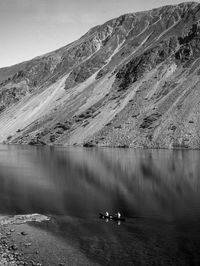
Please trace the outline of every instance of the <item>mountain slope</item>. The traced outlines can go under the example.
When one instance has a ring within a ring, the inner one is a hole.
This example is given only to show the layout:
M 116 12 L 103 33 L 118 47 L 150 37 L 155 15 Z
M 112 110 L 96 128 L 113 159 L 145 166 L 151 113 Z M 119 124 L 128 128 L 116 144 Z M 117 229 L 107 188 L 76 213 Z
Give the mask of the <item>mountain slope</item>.
M 89 146 L 97 145 L 104 146 L 119 146 L 165 148 L 200 148 L 200 130 L 199 126 L 200 98 L 199 86 L 200 64 L 200 4 L 193 2 L 172 6 L 167 6 L 147 11 L 124 15 L 93 28 L 78 40 L 62 48 L 50 53 L 11 67 L 0 69 L 0 141 L 11 143 L 82 145 Z

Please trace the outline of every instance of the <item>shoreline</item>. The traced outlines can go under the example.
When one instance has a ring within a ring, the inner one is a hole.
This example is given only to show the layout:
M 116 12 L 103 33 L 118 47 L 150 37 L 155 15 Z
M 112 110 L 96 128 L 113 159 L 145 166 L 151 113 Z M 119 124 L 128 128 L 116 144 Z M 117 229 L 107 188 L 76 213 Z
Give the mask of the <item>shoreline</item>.
M 70 240 L 71 230 L 64 231 L 64 229 L 60 230 L 57 220 L 58 217 L 54 216 L 49 217 L 37 214 L 34 214 L 30 215 L 22 215 L 3 217 L 4 221 L 0 227 L 0 266 L 53 266 L 51 265 L 59 266 L 71 265 L 74 266 L 79 265 L 98 266 L 99 264 L 87 257 L 87 249 L 86 254 L 81 251 L 77 245 L 74 246 Z M 66 216 L 70 227 L 76 223 L 82 226 L 82 221 Z M 69 241 L 63 238 L 63 233 L 69 234 Z M 38 219 L 34 219 L 36 215 Z M 63 219 L 61 218 L 61 224 Z
M 30 222 L 39 223 L 46 221 L 50 221 L 50 218 L 46 216 L 38 214 L 31 214 L 30 215 L 26 215 L 4 216 L 0 216 L 0 265 L 3 266 L 13 266 L 18 265 L 22 266 L 22 265 L 26 266 L 30 265 L 41 266 L 42 264 L 33 260 L 27 260 L 24 256 L 24 252 L 26 248 L 32 246 L 31 242 L 22 241 L 24 245 L 24 249 L 18 247 L 17 241 L 16 240 L 16 236 L 14 236 L 14 233 L 16 233 L 17 226 L 21 225 L 23 229 L 25 227 L 24 225 Z M 22 232 L 17 234 L 19 235 L 21 234 L 20 238 L 22 239 L 23 237 L 27 235 L 26 231 L 20 231 Z M 38 253 L 37 251 L 36 254 Z
M 135 150 L 157 150 L 178 151 L 182 150 L 195 151 L 199 151 L 200 149 L 200 148 L 184 147 L 151 147 L 139 146 L 137 147 L 125 145 L 94 145 L 88 146 L 83 144 L 77 145 L 72 145 L 58 144 L 54 144 L 56 145 L 46 143 L 45 145 L 43 144 L 34 144 L 34 145 L 26 143 L 5 143 L 1 142 L 0 145 L 8 146 L 6 145 L 12 146 L 16 146 L 33 147 L 37 147 L 64 148 L 77 148 L 92 149 L 101 148 L 116 149 Z

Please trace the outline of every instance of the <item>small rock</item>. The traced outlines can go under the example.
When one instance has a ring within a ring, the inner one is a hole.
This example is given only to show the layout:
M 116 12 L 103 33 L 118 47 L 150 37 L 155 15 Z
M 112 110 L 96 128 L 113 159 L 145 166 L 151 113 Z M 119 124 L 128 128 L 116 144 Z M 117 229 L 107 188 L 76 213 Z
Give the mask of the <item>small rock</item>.
M 8 242 L 6 240 L 2 240 L 2 244 L 5 245 L 7 245 Z
M 18 261 L 18 265 L 23 266 L 28 265 L 24 263 L 26 262 L 21 261 Z
M 11 247 L 12 250 L 17 250 L 18 248 L 16 244 L 13 244 Z
M 21 235 L 25 236 L 28 235 L 27 233 L 23 231 L 22 233 L 21 231 Z
M 30 243 L 25 243 L 24 246 L 28 247 L 32 245 L 31 241 Z

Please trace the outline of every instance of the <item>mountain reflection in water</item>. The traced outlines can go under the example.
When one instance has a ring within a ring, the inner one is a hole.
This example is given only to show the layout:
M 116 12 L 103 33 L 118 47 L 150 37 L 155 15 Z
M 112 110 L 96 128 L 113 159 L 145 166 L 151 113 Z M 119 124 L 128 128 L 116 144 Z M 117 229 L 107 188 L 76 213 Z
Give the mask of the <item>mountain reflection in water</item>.
M 199 217 L 200 213 L 200 188 L 199 184 L 200 164 L 200 151 L 188 151 L 178 150 L 174 151 L 156 150 L 103 149 L 60 148 L 17 146 L 5 146 L 0 146 L 0 210 L 1 214 L 20 214 L 37 212 L 47 214 L 71 215 L 81 217 L 96 216 L 98 212 L 107 210 L 111 212 L 121 211 L 126 217 L 155 217 L 169 221 L 179 219 L 190 217 L 190 219 Z
M 35 213 L 48 214 L 56 217 L 56 222 L 49 225 L 41 224 L 33 225 L 35 229 L 44 230 L 62 240 L 66 247 L 72 246 L 75 254 L 68 254 L 68 247 L 65 251 L 69 265 L 77 265 L 77 254 L 83 254 L 87 261 L 79 263 L 82 265 L 94 265 L 200 265 L 200 232 L 199 228 L 200 216 L 200 151 L 171 150 L 144 150 L 93 148 L 33 147 L 25 146 L 11 146 L 1 145 L 0 150 L 0 214 L 18 214 Z M 127 218 L 126 222 L 120 226 L 112 222 L 106 223 L 98 218 L 98 213 L 107 211 L 111 213 L 119 211 Z M 44 261 L 44 265 L 51 265 L 51 262 Z

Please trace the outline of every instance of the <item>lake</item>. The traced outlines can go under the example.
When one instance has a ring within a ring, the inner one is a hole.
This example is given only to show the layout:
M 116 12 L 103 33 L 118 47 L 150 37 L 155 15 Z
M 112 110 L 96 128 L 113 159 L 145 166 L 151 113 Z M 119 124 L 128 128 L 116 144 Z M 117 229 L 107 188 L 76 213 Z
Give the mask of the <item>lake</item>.
M 53 236 L 60 244 L 63 250 L 62 256 L 68 251 L 68 262 L 72 265 L 185 265 L 200 265 L 200 151 L 178 150 L 143 150 L 100 148 L 45 147 L 40 147 L 13 145 L 0 145 L 0 215 L 7 215 L 41 213 L 53 217 L 52 223 L 31 225 L 36 229 Z M 107 222 L 98 218 L 99 211 L 104 213 L 108 210 L 112 215 L 119 210 L 126 219 L 124 223 L 119 224 L 113 221 Z M 61 252 L 57 250 L 57 256 Z

